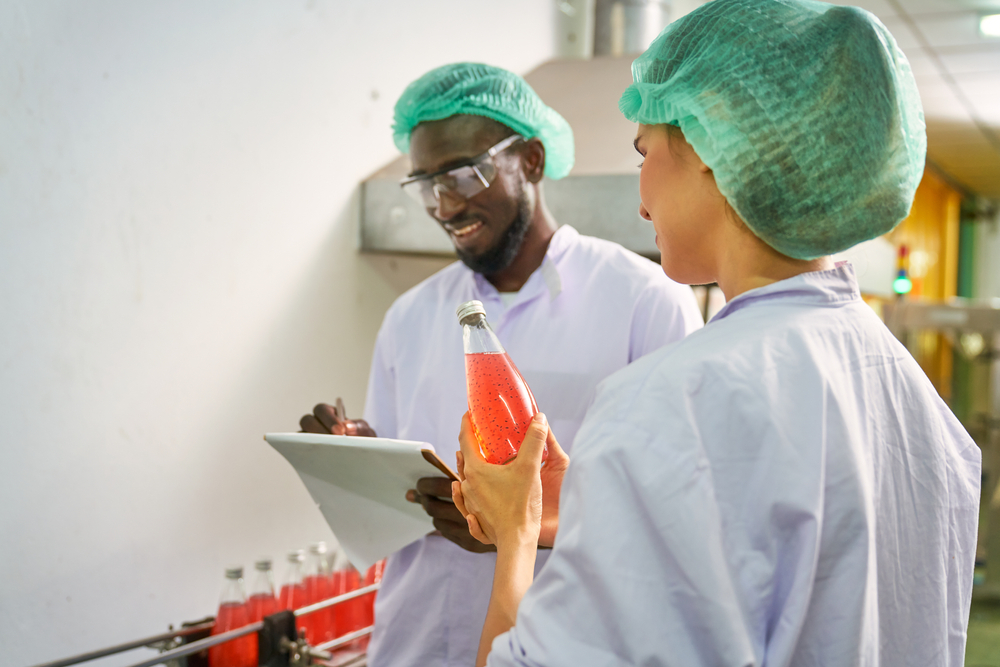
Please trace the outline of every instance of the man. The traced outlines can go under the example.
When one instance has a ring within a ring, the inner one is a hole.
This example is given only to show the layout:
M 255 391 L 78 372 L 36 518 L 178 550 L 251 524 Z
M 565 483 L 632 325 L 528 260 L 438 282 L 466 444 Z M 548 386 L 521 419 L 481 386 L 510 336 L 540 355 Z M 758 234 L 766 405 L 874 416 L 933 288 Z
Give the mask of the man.
M 366 401 L 365 419 L 380 436 L 430 442 L 446 461 L 458 449 L 457 434 L 467 404 L 461 328 L 454 313 L 457 306 L 474 298 L 483 302 L 491 325 L 524 376 L 562 444 L 568 452 L 598 383 L 616 370 L 701 326 L 701 317 L 691 290 L 668 280 L 658 266 L 613 243 L 579 235 L 571 226 L 559 227 L 544 203 L 541 180 L 566 176 L 573 164 L 573 133 L 563 118 L 543 103 L 523 79 L 507 71 L 484 65 L 463 63 L 441 67 L 421 77 L 405 90 L 395 108 L 394 138 L 401 151 L 410 153 L 413 171 L 402 187 L 421 202 L 450 236 L 460 260 L 403 294 L 389 310 L 377 338 Z M 368 654 L 372 666 L 473 665 L 490 593 L 496 555 L 470 536 L 466 521 L 450 501 L 450 483 L 441 477 L 421 480 L 409 498 L 424 505 L 438 530 L 390 556 L 376 603 L 376 625 Z M 305 431 L 373 433 L 363 421 L 346 421 L 329 406 L 320 405 L 300 422 Z M 539 569 L 549 553 L 541 551 L 536 563 Z

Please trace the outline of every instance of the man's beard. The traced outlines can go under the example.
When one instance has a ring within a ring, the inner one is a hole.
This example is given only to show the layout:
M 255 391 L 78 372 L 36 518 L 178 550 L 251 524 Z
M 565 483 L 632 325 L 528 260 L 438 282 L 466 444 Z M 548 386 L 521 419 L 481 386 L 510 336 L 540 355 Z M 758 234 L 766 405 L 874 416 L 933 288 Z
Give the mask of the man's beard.
M 494 246 L 481 254 L 475 256 L 456 247 L 456 252 L 459 259 L 474 272 L 487 276 L 493 275 L 509 267 L 519 253 L 527 232 L 531 224 L 531 207 L 526 194 L 522 192 L 517 204 L 517 211 L 514 219 Z

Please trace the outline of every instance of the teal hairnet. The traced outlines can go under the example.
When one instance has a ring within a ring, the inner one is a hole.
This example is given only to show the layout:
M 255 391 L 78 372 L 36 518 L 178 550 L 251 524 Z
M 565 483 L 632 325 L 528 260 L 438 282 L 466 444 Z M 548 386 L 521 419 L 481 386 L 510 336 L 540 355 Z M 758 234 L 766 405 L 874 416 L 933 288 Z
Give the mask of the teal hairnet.
M 677 124 L 702 161 L 712 169 L 720 192 L 757 236 L 784 255 L 805 260 L 831 254 L 889 231 L 907 215 L 924 168 L 926 137 L 922 110 L 911 69 L 890 33 L 873 15 L 861 9 L 804 0 L 713 0 L 668 26 L 632 65 L 634 82 L 623 94 L 618 105 L 626 117 L 641 124 Z
M 437 68 L 425 74 L 407 87 L 397 102 L 394 111 L 393 138 L 398 149 L 405 153 L 409 151 L 410 134 L 416 125 L 425 121 L 439 120 L 460 114 L 485 116 L 505 125 L 526 138 L 538 137 L 545 148 L 545 176 L 557 180 L 568 174 L 575 162 L 573 132 L 562 116 L 545 104 L 523 78 L 509 71 L 488 65 L 472 63 L 456 63 Z

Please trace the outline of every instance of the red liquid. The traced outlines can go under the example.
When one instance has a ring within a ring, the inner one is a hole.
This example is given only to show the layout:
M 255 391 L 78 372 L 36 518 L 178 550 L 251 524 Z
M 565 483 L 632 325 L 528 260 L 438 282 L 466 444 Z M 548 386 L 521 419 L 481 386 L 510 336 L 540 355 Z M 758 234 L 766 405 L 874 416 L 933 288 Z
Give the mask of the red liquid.
M 278 606 L 279 610 L 294 610 L 303 607 L 307 605 L 307 596 L 304 584 L 300 583 L 295 585 L 289 584 L 284 584 L 279 594 Z M 305 621 L 309 616 L 296 619 L 296 630 L 305 629 Z
M 248 610 L 249 622 L 261 621 L 264 617 L 273 614 L 278 611 L 278 605 L 277 601 L 273 595 L 261 594 L 251 596 L 247 604 Z
M 281 588 L 278 604 L 279 610 L 294 610 L 307 605 L 306 591 L 303 584 L 286 584 Z
M 339 604 L 334 607 L 334 622 L 335 634 L 339 637 L 364 627 L 364 611 L 362 598 L 358 597 Z M 342 595 L 358 589 L 360 584 L 360 576 L 356 569 L 351 569 L 334 572 L 334 579 L 335 595 Z M 353 648 L 358 646 L 360 642 L 356 641 L 349 646 Z
M 363 612 L 362 623 L 362 627 L 371 627 L 374 623 L 374 604 L 376 596 L 376 592 L 372 592 L 360 597 Z M 380 582 L 385 568 L 386 560 L 382 559 L 370 567 L 366 573 L 362 586 L 366 587 L 374 584 Z M 370 639 L 370 635 L 361 638 L 359 646 L 363 650 L 367 648 Z
M 329 607 L 301 617 L 303 627 L 306 631 L 307 639 L 310 644 L 314 645 L 329 641 L 334 638 L 333 631 L 333 610 Z M 308 604 L 313 604 L 333 597 L 332 584 L 330 576 L 312 575 L 306 577 L 304 581 Z
M 209 667 L 257 667 L 257 638 L 255 633 L 209 648 Z M 245 626 L 249 623 L 246 605 L 239 603 L 225 603 L 220 606 L 211 634 L 216 635 Z
M 533 395 L 514 364 L 506 353 L 474 353 L 465 355 L 469 410 L 482 453 L 489 463 L 505 464 L 515 457 L 533 417 L 538 411 Z

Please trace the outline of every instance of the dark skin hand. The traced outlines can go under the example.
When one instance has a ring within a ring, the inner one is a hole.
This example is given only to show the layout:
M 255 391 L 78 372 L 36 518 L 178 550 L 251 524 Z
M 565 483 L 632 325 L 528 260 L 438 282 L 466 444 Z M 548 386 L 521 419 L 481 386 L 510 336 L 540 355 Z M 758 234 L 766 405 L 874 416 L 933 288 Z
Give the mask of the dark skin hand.
M 420 504 L 432 519 L 437 533 L 466 550 L 477 553 L 496 551 L 495 546 L 482 544 L 470 534 L 467 520 L 456 508 L 451 499 L 452 495 L 451 480 L 443 477 L 426 477 L 417 481 L 417 488 L 407 491 L 406 497 L 408 501 Z M 368 436 L 373 437 L 377 434 L 364 420 L 354 420 L 346 418 L 342 400 L 338 399 L 336 406 L 321 403 L 315 406 L 312 414 L 304 415 L 300 421 L 301 432 L 325 434 Z
M 438 532 L 442 536 L 468 551 L 476 553 L 495 552 L 496 546 L 483 544 L 471 535 L 467 519 L 456 507 L 451 499 L 452 491 L 451 480 L 443 477 L 426 477 L 418 480 L 416 490 L 408 490 L 406 497 L 408 501 L 421 504 L 427 514 L 433 518 L 433 523 Z
M 322 403 L 316 405 L 312 414 L 304 415 L 300 420 L 300 427 L 303 432 L 309 433 L 375 437 L 377 433 L 362 419 L 353 420 L 347 419 L 342 400 L 338 398 L 335 406 Z

